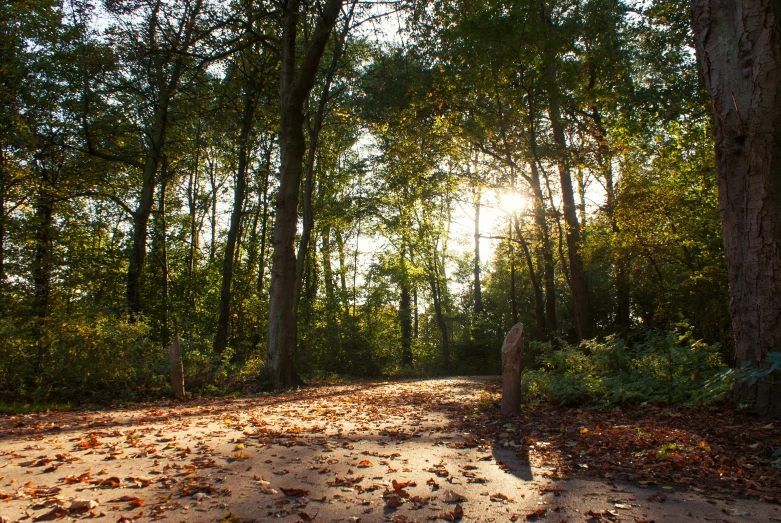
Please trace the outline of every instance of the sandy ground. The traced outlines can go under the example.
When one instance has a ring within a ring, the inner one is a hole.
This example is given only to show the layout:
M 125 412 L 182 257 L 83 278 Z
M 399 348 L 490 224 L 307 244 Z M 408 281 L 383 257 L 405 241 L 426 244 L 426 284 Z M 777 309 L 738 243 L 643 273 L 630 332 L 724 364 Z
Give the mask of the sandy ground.
M 571 473 L 565 480 L 544 441 L 527 446 L 510 419 L 503 422 L 497 436 L 485 437 L 468 422 L 471 409 L 492 399 L 485 389 L 496 384 L 491 378 L 453 378 L 311 387 L 299 391 L 231 400 L 198 400 L 96 412 L 59 413 L 0 418 L 0 522 L 93 519 L 97 521 L 298 521 L 401 522 L 434 520 L 587 522 L 614 521 L 663 523 L 676 521 L 781 522 L 781 506 L 752 499 L 740 499 L 703 489 L 588 479 Z

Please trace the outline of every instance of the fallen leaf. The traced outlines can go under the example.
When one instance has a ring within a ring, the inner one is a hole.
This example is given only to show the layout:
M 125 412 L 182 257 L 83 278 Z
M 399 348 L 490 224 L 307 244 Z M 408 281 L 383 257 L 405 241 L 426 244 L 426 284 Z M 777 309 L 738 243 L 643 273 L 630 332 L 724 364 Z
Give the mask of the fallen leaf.
M 74 499 L 68 509 L 69 513 L 77 513 L 89 511 L 94 509 L 100 504 L 93 500 L 78 499 Z
M 297 497 L 304 497 L 309 495 L 310 491 L 305 489 L 293 488 L 286 488 L 280 487 L 280 490 L 287 496 L 299 498 Z
M 451 490 L 444 491 L 443 501 L 447 503 L 456 503 L 468 501 L 466 497 L 457 493 Z
M 514 498 L 510 498 L 505 495 L 501 493 L 494 493 L 489 496 L 489 499 L 494 502 L 501 501 L 512 501 L 513 499 Z

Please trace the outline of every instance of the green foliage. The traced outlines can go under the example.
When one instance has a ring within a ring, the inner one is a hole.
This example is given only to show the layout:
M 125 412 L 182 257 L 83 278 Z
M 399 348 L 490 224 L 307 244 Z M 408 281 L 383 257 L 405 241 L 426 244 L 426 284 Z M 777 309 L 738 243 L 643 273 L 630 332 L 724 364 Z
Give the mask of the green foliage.
M 678 329 L 666 332 L 651 330 L 630 345 L 617 336 L 610 336 L 602 340 L 587 340 L 578 345 L 562 345 L 559 349 L 550 344 L 537 344 L 531 350 L 537 354 L 538 367 L 526 373 L 523 379 L 527 400 L 543 399 L 565 404 L 593 404 L 605 406 L 631 404 L 673 404 L 720 399 L 727 391 L 726 387 L 716 390 L 705 387 L 708 382 L 724 365 L 718 344 L 708 344 L 693 337 L 691 328 L 683 323 Z
M 763 360 L 761 365 L 752 365 L 750 361 L 744 361 L 739 367 L 726 369 L 715 375 L 709 382 L 709 386 L 715 389 L 723 386 L 724 382 L 732 382 L 745 383 L 749 386 L 753 386 L 758 381 L 763 379 L 771 381 L 775 378 L 776 373 L 781 373 L 781 352 L 769 352 Z
M 731 347 L 728 303 L 708 106 L 696 73 L 684 0 L 657 0 L 633 8 L 617 0 L 533 3 L 431 1 L 407 20 L 412 46 L 372 41 L 367 32 L 349 35 L 332 75 L 319 70 L 302 128 L 311 143 L 325 76 L 333 76 L 312 161 L 312 237 L 303 256 L 302 293 L 297 315 L 296 369 L 305 377 L 499 373 L 501 340 L 514 321 L 524 322 L 527 348 L 525 380 L 529 396 L 564 402 L 626 403 L 691 401 Z M 279 60 L 269 43 L 280 39 L 278 9 L 245 24 L 251 4 L 199 2 L 192 23 L 184 23 L 188 2 L 172 1 L 158 18 L 145 3 L 109 8 L 95 21 L 89 9 L 52 0 L 33 0 L 0 6 L 0 203 L 0 399 L 29 401 L 135 399 L 168 394 L 166 346 L 176 331 L 181 339 L 187 392 L 214 395 L 262 387 L 279 154 Z M 240 150 L 245 76 L 258 83 L 258 103 L 246 143 L 250 160 L 233 264 L 227 349 L 216 355 L 212 348 L 217 322 L 230 206 Z M 592 330 L 607 338 L 567 346 L 575 337 L 570 262 L 560 203 L 564 188 L 557 173 L 563 158 L 572 169 Z M 483 253 L 481 307 L 476 306 L 473 235 L 458 209 L 486 204 L 490 193 L 527 194 L 527 209 L 518 212 L 517 227 L 482 220 L 476 234 L 495 238 L 494 260 Z M 143 318 L 127 321 L 126 284 L 134 229 L 147 230 L 141 289 Z M 716 377 L 722 392 L 734 380 L 761 379 L 766 368 L 728 370 Z M 567 141 L 566 151 L 554 139 L 549 101 L 555 90 Z M 175 49 L 179 26 L 205 31 L 186 47 Z M 136 220 L 145 193 L 151 218 L 142 224 Z M 698 328 L 668 332 L 684 316 Z M 354 27 L 373 8 L 356 4 Z M 160 163 L 145 182 L 146 162 L 154 158 Z M 164 93 L 169 98 L 163 119 L 155 118 Z M 322 64 L 337 53 L 333 34 Z M 302 50 L 311 31 L 301 32 Z
M 35 320 L 21 322 L 6 318 L 0 321 L 0 352 L 6 355 L 0 362 L 0 380 L 4 394 L 14 400 L 25 399 L 38 402 L 54 398 L 75 401 L 101 401 L 114 398 L 139 398 L 159 394 L 165 383 L 167 359 L 159 346 L 150 338 L 148 326 L 142 322 L 133 323 L 111 314 L 52 316 L 42 326 Z

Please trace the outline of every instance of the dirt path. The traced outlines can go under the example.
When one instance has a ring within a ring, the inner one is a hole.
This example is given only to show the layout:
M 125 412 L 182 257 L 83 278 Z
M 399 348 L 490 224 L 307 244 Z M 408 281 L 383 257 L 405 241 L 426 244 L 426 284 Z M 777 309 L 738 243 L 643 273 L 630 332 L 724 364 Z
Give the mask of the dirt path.
M 92 519 L 99 521 L 270 521 L 361 522 L 446 520 L 481 521 L 625 521 L 629 522 L 710 521 L 781 521 L 781 506 L 757 499 L 737 499 L 694 482 L 687 486 L 588 477 L 588 469 L 569 471 L 550 442 L 524 434 L 535 419 L 499 422 L 493 409 L 498 383 L 482 377 L 400 382 L 378 382 L 306 388 L 302 391 L 232 400 L 199 400 L 182 404 L 164 403 L 131 409 L 0 418 L 0 521 Z

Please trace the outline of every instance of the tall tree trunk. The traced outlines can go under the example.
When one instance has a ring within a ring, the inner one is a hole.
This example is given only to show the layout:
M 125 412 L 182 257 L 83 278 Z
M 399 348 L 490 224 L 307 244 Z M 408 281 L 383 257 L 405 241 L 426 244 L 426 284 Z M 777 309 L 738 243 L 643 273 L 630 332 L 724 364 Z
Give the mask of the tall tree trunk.
M 355 326 L 355 320 L 357 316 L 357 278 L 358 266 L 357 261 L 359 253 L 359 246 L 361 231 L 361 223 L 359 218 L 356 231 L 356 242 L 353 254 L 353 263 L 352 286 L 352 313 L 353 323 Z
M 536 339 L 540 340 L 544 339 L 546 334 L 545 315 L 545 306 L 542 288 L 540 281 L 539 275 L 536 270 L 530 248 L 522 232 L 519 221 L 515 222 L 516 235 L 522 248 L 528 267 L 535 298 Z
M 265 289 L 265 271 L 266 263 L 267 241 L 268 222 L 269 212 L 269 203 L 268 198 L 271 163 L 271 145 L 265 151 L 263 191 L 262 200 L 263 212 L 261 226 L 260 251 L 258 266 L 258 272 L 257 289 L 258 295 L 262 295 Z
M 406 246 L 402 245 L 401 249 L 400 264 L 401 275 L 400 282 L 399 322 L 400 326 L 401 342 L 401 361 L 402 367 L 408 368 L 412 366 L 413 361 L 412 348 L 412 317 L 410 284 L 406 258 Z
M 160 261 L 162 277 L 161 286 L 163 303 L 161 325 L 162 323 L 161 335 L 163 347 L 167 347 L 170 343 L 169 296 L 169 265 L 167 253 L 167 233 L 166 204 L 167 174 L 164 160 L 164 170 L 160 185 L 159 204 L 158 209 L 159 237 L 161 258 Z
M 36 320 L 34 325 L 35 349 L 34 376 L 40 376 L 44 370 L 46 355 L 49 350 L 49 345 L 44 335 L 46 322 L 49 312 L 52 270 L 52 229 L 54 202 L 50 194 L 43 192 L 37 195 L 37 200 L 35 204 L 35 231 L 34 240 L 35 248 L 32 266 L 33 292 L 33 314 Z M 37 378 L 33 378 L 34 385 Z
M 340 229 L 336 227 L 335 236 L 339 253 L 339 266 L 340 286 L 342 298 L 341 299 L 342 303 L 346 303 L 347 297 L 347 287 L 346 280 L 347 268 L 346 263 L 345 242 Z
M 210 264 L 213 262 L 216 255 L 217 221 L 217 210 L 218 190 L 221 185 L 217 183 L 216 175 L 216 162 L 210 158 L 208 161 L 209 176 L 211 191 L 211 197 L 210 201 L 211 205 L 211 217 L 210 221 L 211 225 L 211 237 L 209 255 L 209 260 Z
M 531 161 L 530 165 L 531 177 L 533 181 L 532 189 L 535 196 L 534 203 L 534 214 L 535 224 L 539 234 L 543 261 L 543 278 L 545 293 L 545 327 L 547 331 L 543 334 L 554 333 L 557 329 L 554 261 L 546 213 L 545 197 L 542 189 L 537 161 Z
M 515 325 L 519 320 L 517 301 L 516 280 L 516 275 L 513 243 L 513 221 L 514 217 L 510 215 L 510 222 L 508 230 L 508 259 L 510 264 L 511 274 L 510 296 L 511 304 L 512 324 Z
M 162 88 L 160 95 L 160 100 L 155 112 L 155 119 L 151 132 L 149 147 L 144 165 L 142 183 L 138 205 L 133 215 L 133 228 L 131 250 L 128 264 L 126 293 L 129 313 L 134 317 L 143 311 L 142 298 L 143 272 L 146 259 L 146 248 L 149 218 L 154 204 L 154 196 L 159 164 L 161 160 L 165 143 L 168 119 L 168 107 L 170 99 L 168 91 Z
M 196 263 L 196 254 L 199 249 L 199 244 L 197 220 L 197 202 L 199 194 L 199 180 L 200 148 L 200 126 L 196 133 L 196 148 L 193 168 L 190 169 L 187 190 L 187 200 L 189 213 L 190 227 L 190 239 L 188 249 L 187 261 L 188 293 L 192 304 L 194 307 L 194 300 L 193 275 Z
M 276 207 L 276 214 L 272 241 L 273 247 L 269 309 L 268 354 L 267 366 L 273 387 L 282 388 L 291 386 L 299 382 L 294 368 L 295 326 L 294 293 L 296 277 L 296 265 L 295 240 L 298 216 L 298 204 L 305 144 L 303 128 L 304 122 L 304 104 L 314 84 L 320 61 L 330 34 L 341 8 L 341 0 L 328 0 L 323 7 L 299 68 L 296 57 L 297 27 L 299 18 L 300 0 L 286 0 L 285 5 L 284 25 L 281 46 L 280 105 L 281 116 L 279 138 L 281 163 L 280 174 L 280 184 Z
M 412 281 L 412 296 L 413 318 L 413 338 L 418 340 L 419 334 L 419 321 L 418 298 L 418 294 L 417 285 Z M 414 265 L 414 249 L 411 244 L 409 255 L 410 263 Z
M 331 258 L 331 238 L 330 240 L 331 229 L 327 227 L 323 230 L 322 247 L 322 252 L 323 274 L 326 297 L 326 316 L 328 325 L 327 334 L 329 343 L 329 347 L 337 353 L 341 353 L 341 335 L 338 314 L 342 308 L 336 294 Z
M 631 326 L 630 287 L 628 279 L 628 261 L 624 252 L 620 251 L 614 254 L 616 257 L 614 263 L 614 283 L 616 294 L 616 313 L 615 324 L 621 331 L 626 332 Z M 615 216 L 615 191 L 612 173 L 612 169 L 608 159 L 605 171 L 606 191 L 606 205 L 608 217 L 610 221 L 613 234 L 617 235 L 621 232 Z
M 0 303 L 0 311 L 4 310 L 6 301 L 4 288 L 6 281 L 4 260 L 5 262 L 5 234 L 6 230 L 5 226 L 6 218 L 6 201 L 7 179 L 5 153 L 4 147 L 0 146 Z
M 434 265 L 429 275 L 429 282 L 438 326 L 440 331 L 441 339 L 441 353 L 445 371 L 449 373 L 451 369 L 450 347 L 449 332 L 442 302 L 440 278 L 436 260 L 437 256 L 436 251 L 433 254 L 433 261 Z
M 247 76 L 244 87 L 244 103 L 241 127 L 239 139 L 239 152 L 233 207 L 223 260 L 222 280 L 220 293 L 219 314 L 213 349 L 216 355 L 222 354 L 227 347 L 231 308 L 231 286 L 233 277 L 235 260 L 234 256 L 244 208 L 247 166 L 249 153 L 249 141 L 259 89 L 259 85 Z
M 549 114 L 555 142 L 559 151 L 558 167 L 560 182 L 565 228 L 571 287 L 575 312 L 575 323 L 577 339 L 581 340 L 588 336 L 589 330 L 588 295 L 586 279 L 580 249 L 580 226 L 577 215 L 577 207 L 575 202 L 566 142 L 557 99 L 555 94 L 551 94 L 549 102 Z
M 297 258 L 295 296 L 295 304 L 294 308 L 297 314 L 303 283 L 304 263 L 307 257 L 312 230 L 314 226 L 313 193 L 315 185 L 315 167 L 320 135 L 325 118 L 327 105 L 330 100 L 330 91 L 333 79 L 339 64 L 341 57 L 343 46 L 350 28 L 350 23 L 352 12 L 351 8 L 350 15 L 344 19 L 344 28 L 336 34 L 336 40 L 330 64 L 325 77 L 324 84 L 313 119 L 308 126 L 308 132 L 309 138 L 304 181 L 304 191 L 302 199 L 303 215 L 301 236 L 298 249 Z
M 531 93 L 527 93 L 528 113 L 528 130 L 530 149 L 532 157 L 529 162 L 530 184 L 534 198 L 534 218 L 540 241 L 544 267 L 543 272 L 543 277 L 545 292 L 545 326 L 548 333 L 556 333 L 557 325 L 554 262 L 546 211 L 546 199 L 542 187 L 540 172 L 540 163 L 537 145 L 536 114 Z
M 566 232 L 567 252 L 569 261 L 570 285 L 574 304 L 576 335 L 578 340 L 584 339 L 590 332 L 587 283 L 580 250 L 581 234 L 572 182 L 569 155 L 561 114 L 554 58 L 554 54 L 551 49 L 546 49 L 545 74 L 548 92 L 548 111 L 554 140 L 557 150 L 557 165 L 559 173 L 563 211 Z M 554 42 L 554 26 L 549 14 L 543 8 L 543 16 L 547 29 L 549 42 Z
M 693 27 L 698 58 L 713 106 L 719 202 L 731 300 L 730 305 L 735 342 L 736 364 L 749 363 L 767 369 L 766 356 L 771 352 L 781 352 L 781 202 L 781 54 L 781 5 L 775 0 L 693 0 Z M 740 403 L 753 398 L 758 414 L 781 417 L 781 376 L 777 373 L 752 385 L 736 383 L 735 400 Z
M 32 273 L 34 295 L 33 296 L 33 313 L 42 322 L 47 318 L 49 310 L 52 270 L 52 228 L 54 204 L 52 197 L 48 194 L 39 194 L 35 206 L 35 250 L 33 258 Z
M 483 311 L 482 293 L 480 277 L 480 205 L 480 193 L 478 189 L 476 196 L 474 206 L 475 219 L 474 238 L 474 313 L 476 317 L 480 316 Z
M 597 152 L 597 159 L 605 184 L 606 195 L 605 212 L 611 225 L 611 229 L 614 235 L 619 235 L 620 229 L 615 214 L 615 191 L 612 166 L 612 160 L 607 140 L 607 132 L 603 126 L 601 113 L 597 107 L 592 107 L 591 115 L 594 122 L 594 136 L 598 143 Z M 629 285 L 627 273 L 627 260 L 624 253 L 619 250 L 614 255 L 614 284 L 616 295 L 616 310 L 614 323 L 622 332 L 626 332 L 631 326 Z

